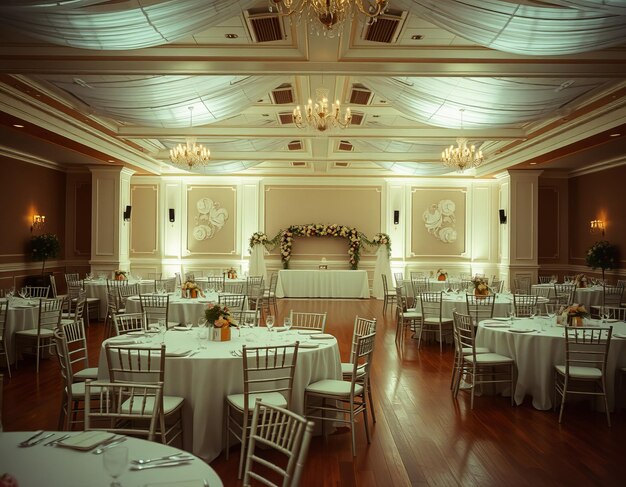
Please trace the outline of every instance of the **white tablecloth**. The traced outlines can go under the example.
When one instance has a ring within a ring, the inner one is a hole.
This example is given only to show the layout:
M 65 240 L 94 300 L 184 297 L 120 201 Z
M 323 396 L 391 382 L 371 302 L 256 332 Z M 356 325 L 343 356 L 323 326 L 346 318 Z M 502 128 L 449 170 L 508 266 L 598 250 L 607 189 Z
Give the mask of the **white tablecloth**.
M 370 297 L 368 278 L 367 272 L 363 270 L 279 270 L 276 294 L 277 298 L 290 297 L 301 297 L 350 298 L 362 298 L 366 299 Z
M 10 363 L 14 363 L 16 358 L 15 355 L 15 340 L 14 335 L 16 331 L 28 329 L 36 328 L 38 317 L 38 300 L 34 299 L 26 300 L 21 298 L 13 297 L 9 306 L 7 315 L 6 330 L 5 334 L 6 340 L 4 344 L 7 351 Z M 7 298 L 0 298 L 0 303 L 5 303 Z
M 547 410 L 553 408 L 554 380 L 554 365 L 565 363 L 564 327 L 550 326 L 545 330 L 529 333 L 517 333 L 508 331 L 508 328 L 486 328 L 482 321 L 478 329 L 476 346 L 487 347 L 493 352 L 508 356 L 514 359 L 517 369 L 517 378 L 514 395 L 516 404 L 521 404 L 527 394 L 531 396 L 533 405 L 536 409 Z M 614 338 L 611 342 L 607 366 L 607 394 L 610 408 L 613 404 L 615 385 L 618 380 L 619 368 L 626 367 L 626 339 Z M 542 319 L 520 319 L 514 321 L 513 328 L 524 328 L 541 330 Z M 626 334 L 626 323 L 611 323 L 614 333 Z M 599 324 L 597 320 L 588 320 L 592 323 Z
M 102 320 L 107 316 L 107 283 L 106 279 L 93 279 L 95 280 L 84 281 L 84 286 L 87 297 L 94 297 L 100 299 L 99 306 L 99 315 Z M 139 282 L 139 287 L 140 293 L 155 292 L 155 280 L 143 280 Z M 128 283 L 133 285 L 136 281 L 129 280 Z M 90 316 L 90 320 L 95 317 Z
M 27 448 L 20 448 L 16 445 L 34 435 L 33 431 L 0 433 L 0 473 L 11 473 L 21 487 L 35 486 L 58 487 L 89 486 L 108 486 L 113 480 L 103 467 L 103 456 L 61 447 L 48 447 L 43 444 L 68 433 L 61 431 L 38 445 Z M 192 485 L 202 485 L 205 479 L 211 487 L 219 487 L 223 485 L 217 473 L 201 459 L 195 458 L 190 464 L 167 468 L 148 469 L 140 471 L 131 471 L 128 466 L 118 479 L 121 485 L 126 487 L 149 486 L 164 486 L 181 485 L 186 481 L 196 481 Z M 136 438 L 128 437 L 121 445 L 129 449 L 128 460 L 155 458 L 183 453 L 181 450 L 155 442 L 151 442 Z M 74 431 L 72 435 L 81 434 Z
M 175 293 L 171 293 L 169 300 L 169 310 L 168 321 L 183 324 L 190 322 L 197 325 L 199 319 L 204 317 L 205 311 L 209 303 L 218 303 L 218 293 L 206 294 L 202 297 L 192 299 L 182 298 Z M 127 298 L 126 307 L 126 313 L 137 313 L 141 312 L 141 308 L 140 301 L 138 296 Z
M 292 409 L 299 414 L 303 414 L 304 390 L 310 383 L 324 379 L 341 379 L 340 355 L 336 339 L 314 340 L 295 331 L 276 333 L 263 328 L 243 329 L 240 338 L 236 329 L 232 328 L 232 340 L 227 342 L 210 342 L 198 340 L 198 328 L 187 331 L 170 330 L 165 335 L 165 343 L 168 350 L 196 350 L 202 341 L 208 348 L 190 357 L 170 357 L 166 358 L 165 393 L 185 398 L 184 417 L 184 441 L 186 449 L 210 462 L 221 453 L 224 443 L 223 435 L 224 425 L 224 404 L 226 395 L 243 392 L 243 368 L 242 359 L 231 355 L 231 350 L 240 350 L 244 343 L 250 347 L 282 344 L 307 341 L 319 344 L 319 348 L 303 348 L 299 350 L 293 388 Z M 99 364 L 99 378 L 109 378 L 103 344 Z M 153 346 L 160 346 L 159 337 L 145 339 Z
M 574 301 L 585 306 L 589 310 L 591 306 L 602 306 L 603 287 L 599 286 L 590 286 L 592 287 L 577 288 L 575 292 Z M 554 296 L 554 284 L 537 284 L 532 286 L 532 289 L 543 288 L 550 288 L 550 297 Z

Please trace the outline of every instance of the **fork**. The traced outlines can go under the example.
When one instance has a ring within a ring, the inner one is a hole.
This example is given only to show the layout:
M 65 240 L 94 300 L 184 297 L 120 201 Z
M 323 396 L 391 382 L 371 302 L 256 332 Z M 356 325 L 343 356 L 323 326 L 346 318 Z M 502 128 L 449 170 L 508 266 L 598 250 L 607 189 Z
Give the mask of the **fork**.
M 44 446 L 52 446 L 52 447 L 56 446 L 59 442 L 64 440 L 70 437 L 69 433 L 58 438 L 52 440 L 44 444 Z
M 164 462 L 172 460 L 176 461 L 191 460 L 194 458 L 184 453 L 175 454 L 161 457 L 157 458 L 132 460 L 131 463 L 139 465 L 143 465 L 156 462 Z

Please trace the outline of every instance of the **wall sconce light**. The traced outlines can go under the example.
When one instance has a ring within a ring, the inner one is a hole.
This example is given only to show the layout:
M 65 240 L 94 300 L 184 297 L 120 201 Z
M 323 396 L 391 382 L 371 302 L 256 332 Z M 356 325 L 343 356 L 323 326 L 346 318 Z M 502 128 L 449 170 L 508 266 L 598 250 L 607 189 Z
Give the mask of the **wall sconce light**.
M 33 221 L 31 227 L 31 233 L 35 230 L 40 230 L 44 228 L 45 226 L 45 219 L 46 219 L 45 215 L 33 215 Z
M 602 220 L 594 220 L 590 221 L 590 233 L 593 234 L 601 233 L 602 236 L 606 235 L 605 234 L 605 222 Z
M 173 208 L 169 208 L 169 222 L 174 223 L 175 221 L 175 209 Z
M 398 210 L 394 210 L 393 213 L 393 221 L 394 225 L 398 225 L 400 222 L 400 211 Z
M 123 213 L 123 220 L 126 221 L 130 221 L 131 216 L 131 212 L 132 208 L 130 205 L 127 205 Z

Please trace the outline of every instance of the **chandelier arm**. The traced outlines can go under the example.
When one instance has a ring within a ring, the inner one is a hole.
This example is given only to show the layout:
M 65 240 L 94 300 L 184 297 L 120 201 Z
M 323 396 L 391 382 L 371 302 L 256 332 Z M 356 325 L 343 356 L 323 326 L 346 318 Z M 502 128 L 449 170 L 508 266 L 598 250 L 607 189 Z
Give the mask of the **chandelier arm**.
M 370 0 L 367 0 L 370 8 L 366 10 L 363 4 L 363 0 L 354 0 L 354 2 L 360 12 L 368 17 L 373 18 L 380 16 L 383 13 L 387 6 L 387 0 L 376 0 L 376 8 L 372 4 Z M 371 12 L 370 9 L 375 9 Z

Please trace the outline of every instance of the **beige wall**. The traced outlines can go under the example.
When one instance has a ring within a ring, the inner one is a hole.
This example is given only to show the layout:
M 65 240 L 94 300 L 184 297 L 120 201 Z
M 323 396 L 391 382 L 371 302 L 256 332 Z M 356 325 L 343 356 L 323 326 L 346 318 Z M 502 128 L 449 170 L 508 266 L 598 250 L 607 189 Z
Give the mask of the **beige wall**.
M 130 253 L 131 257 L 145 256 L 155 256 L 159 255 L 159 246 L 158 242 L 159 228 L 159 186 L 156 184 L 148 184 L 144 185 L 131 185 L 131 203 L 132 209 L 131 214 L 130 237 Z

